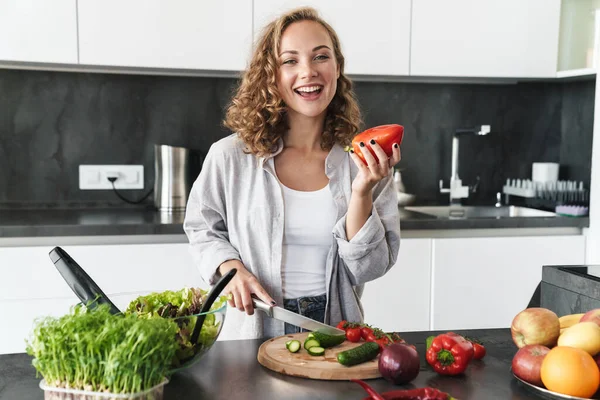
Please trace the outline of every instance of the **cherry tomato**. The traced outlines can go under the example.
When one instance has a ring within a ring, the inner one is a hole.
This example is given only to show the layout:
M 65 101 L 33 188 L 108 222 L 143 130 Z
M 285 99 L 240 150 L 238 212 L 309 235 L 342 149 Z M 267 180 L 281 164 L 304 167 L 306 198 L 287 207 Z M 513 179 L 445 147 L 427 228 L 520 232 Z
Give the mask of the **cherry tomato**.
M 367 326 L 363 326 L 361 329 L 361 335 L 362 339 L 366 341 L 369 334 L 373 332 L 373 330 L 371 327 Z
M 380 351 L 380 352 L 389 344 L 389 340 L 387 336 L 383 336 L 379 338 L 374 341 L 379 345 Z
M 485 347 L 481 344 L 480 343 L 472 342 L 473 344 L 474 354 L 473 358 L 477 360 L 481 359 L 486 355 L 486 351 Z
M 371 332 L 367 334 L 365 341 L 371 342 L 375 342 L 377 339 L 374 332 Z
M 361 331 L 360 327 L 351 327 L 346 330 L 346 339 L 351 342 L 355 343 L 360 341 L 361 339 Z
M 346 320 L 344 320 L 340 321 L 337 325 L 336 328 L 343 330 L 345 330 L 348 323 Z

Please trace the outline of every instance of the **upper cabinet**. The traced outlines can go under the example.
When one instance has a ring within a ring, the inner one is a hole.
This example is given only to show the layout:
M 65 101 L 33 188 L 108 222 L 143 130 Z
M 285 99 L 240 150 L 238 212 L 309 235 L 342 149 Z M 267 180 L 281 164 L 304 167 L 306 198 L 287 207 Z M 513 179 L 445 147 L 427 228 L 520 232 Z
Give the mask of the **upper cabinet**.
M 87 0 L 78 2 L 80 63 L 91 65 L 184 69 L 238 71 L 245 69 L 252 42 L 252 2 L 247 0 L 181 0 L 175 1 L 153 0 Z
M 558 73 L 567 75 L 576 71 L 583 73 L 587 70 L 592 73 L 596 66 L 596 58 L 595 50 L 600 39 L 600 14 L 597 9 L 600 9 L 600 0 L 563 0 L 561 9 L 560 26 L 559 52 L 558 57 Z
M 484 77 L 556 77 L 561 0 L 413 0 L 411 42 L 411 75 L 420 76 Z
M 10 0 L 0 2 L 0 44 L 0 61 L 77 64 L 77 29 L 76 0 L 56 0 L 50 1 L 28 0 Z
M 303 6 L 311 6 L 316 8 L 324 19 L 333 27 L 339 37 L 346 62 L 345 73 L 359 75 L 409 75 L 411 0 L 372 0 L 368 1 L 348 0 L 330 0 L 326 1 L 310 0 L 305 1 L 297 0 L 254 0 L 254 23 L 255 35 L 259 34 L 261 29 L 269 22 L 284 12 L 293 8 Z
M 130 0 L 126 1 L 112 0 L 0 0 L 0 64 L 26 63 L 76 65 L 83 69 L 140 70 L 145 69 L 188 70 L 200 75 L 230 75 L 246 69 L 253 43 L 265 25 L 286 11 L 303 6 L 314 6 L 338 34 L 346 61 L 345 72 L 355 77 L 372 78 L 390 77 L 507 78 L 512 79 L 551 78 L 595 74 L 595 49 L 600 43 L 600 0 L 239 0 Z

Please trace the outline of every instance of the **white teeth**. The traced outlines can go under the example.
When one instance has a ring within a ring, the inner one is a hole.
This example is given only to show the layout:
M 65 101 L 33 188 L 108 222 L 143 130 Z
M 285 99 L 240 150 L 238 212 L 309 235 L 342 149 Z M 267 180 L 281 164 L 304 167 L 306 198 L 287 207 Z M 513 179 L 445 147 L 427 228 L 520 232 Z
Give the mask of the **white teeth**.
M 310 87 L 301 87 L 295 90 L 297 90 L 297 91 L 309 93 L 317 91 L 322 88 L 319 86 L 312 86 Z

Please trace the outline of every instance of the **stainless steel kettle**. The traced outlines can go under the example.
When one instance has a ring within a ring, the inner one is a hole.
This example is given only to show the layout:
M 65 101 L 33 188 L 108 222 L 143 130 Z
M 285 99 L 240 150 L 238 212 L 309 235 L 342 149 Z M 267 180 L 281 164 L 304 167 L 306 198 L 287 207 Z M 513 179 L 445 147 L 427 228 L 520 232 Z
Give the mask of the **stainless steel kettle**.
M 185 210 L 188 198 L 191 188 L 191 181 L 189 172 L 190 166 L 190 149 L 179 147 L 158 144 L 154 146 L 155 160 L 154 205 L 160 211 L 172 212 Z

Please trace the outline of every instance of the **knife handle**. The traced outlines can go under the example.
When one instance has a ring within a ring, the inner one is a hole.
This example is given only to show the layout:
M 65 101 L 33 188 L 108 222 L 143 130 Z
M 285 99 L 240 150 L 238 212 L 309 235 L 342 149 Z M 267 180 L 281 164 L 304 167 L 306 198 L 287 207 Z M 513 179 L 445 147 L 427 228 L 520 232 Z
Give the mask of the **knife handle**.
M 252 294 L 251 296 L 253 303 L 254 308 L 266 313 L 268 316 L 272 317 L 272 306 L 269 305 L 264 302 L 257 297 L 256 295 Z

